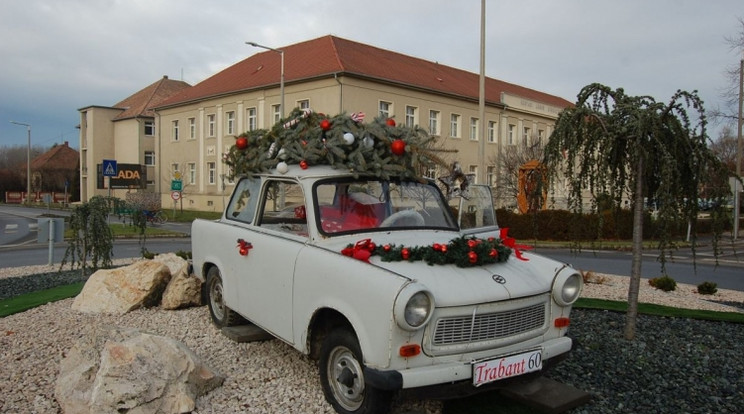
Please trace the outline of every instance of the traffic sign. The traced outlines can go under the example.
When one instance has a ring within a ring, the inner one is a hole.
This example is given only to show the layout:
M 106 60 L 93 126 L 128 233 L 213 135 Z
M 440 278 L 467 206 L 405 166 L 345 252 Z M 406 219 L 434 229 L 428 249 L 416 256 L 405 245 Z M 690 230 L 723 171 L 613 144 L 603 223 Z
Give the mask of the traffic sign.
M 182 181 L 180 180 L 172 180 L 171 183 L 171 190 L 174 191 L 181 191 L 182 189 Z
M 175 201 L 179 200 L 181 196 L 181 195 L 180 191 L 172 191 L 171 194 L 171 198 Z
M 104 159 L 102 165 L 102 173 L 104 177 L 116 177 L 118 168 L 117 167 L 117 161 L 115 160 L 108 160 Z

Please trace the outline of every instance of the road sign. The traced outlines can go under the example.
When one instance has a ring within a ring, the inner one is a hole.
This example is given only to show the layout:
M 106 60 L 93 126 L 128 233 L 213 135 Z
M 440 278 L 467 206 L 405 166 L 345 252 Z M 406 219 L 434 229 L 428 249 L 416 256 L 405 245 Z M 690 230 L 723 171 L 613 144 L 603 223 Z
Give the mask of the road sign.
M 175 171 L 173 175 L 175 180 L 181 180 L 182 176 L 181 172 L 179 171 Z
M 182 181 L 180 180 L 172 180 L 171 183 L 171 190 L 174 191 L 181 191 L 182 189 Z
M 102 165 L 102 173 L 104 177 L 116 177 L 117 175 L 117 161 L 115 160 L 108 160 L 104 159 Z
M 172 191 L 171 194 L 171 198 L 175 201 L 179 200 L 181 196 L 181 195 L 180 191 Z

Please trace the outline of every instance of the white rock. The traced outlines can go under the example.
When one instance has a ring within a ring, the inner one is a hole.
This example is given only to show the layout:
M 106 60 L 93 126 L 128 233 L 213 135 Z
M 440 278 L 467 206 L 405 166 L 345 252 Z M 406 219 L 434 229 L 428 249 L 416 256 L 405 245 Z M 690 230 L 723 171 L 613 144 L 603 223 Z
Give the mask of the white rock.
M 160 301 L 163 292 L 171 277 L 169 269 L 165 264 L 153 261 L 140 261 L 128 266 L 112 269 L 102 269 L 91 275 L 80 293 L 75 299 L 72 306 L 74 310 L 89 313 L 108 313 L 123 314 L 137 308 L 157 305 Z
M 186 413 L 194 410 L 196 398 L 221 385 L 225 378 L 200 362 L 197 356 L 183 344 L 173 339 L 141 332 L 133 329 L 115 328 L 106 330 L 101 330 L 80 340 L 60 363 L 60 372 L 55 389 L 55 396 L 64 412 L 81 414 L 111 412 L 148 413 Z

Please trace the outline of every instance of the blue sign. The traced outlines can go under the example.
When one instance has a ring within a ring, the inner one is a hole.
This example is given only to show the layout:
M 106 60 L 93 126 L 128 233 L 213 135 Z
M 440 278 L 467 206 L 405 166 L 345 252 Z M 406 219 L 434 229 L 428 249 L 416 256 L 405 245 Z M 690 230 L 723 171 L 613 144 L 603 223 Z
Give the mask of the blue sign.
M 108 160 L 104 159 L 102 165 L 102 175 L 105 177 L 116 177 L 117 175 L 117 161 L 115 160 Z

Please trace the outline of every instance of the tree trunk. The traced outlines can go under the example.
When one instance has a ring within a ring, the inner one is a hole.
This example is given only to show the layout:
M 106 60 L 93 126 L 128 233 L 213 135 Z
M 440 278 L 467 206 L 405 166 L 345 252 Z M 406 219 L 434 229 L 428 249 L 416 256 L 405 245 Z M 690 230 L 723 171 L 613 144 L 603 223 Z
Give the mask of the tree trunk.
M 640 155 L 637 168 L 636 184 L 634 191 L 633 233 L 632 238 L 632 265 L 628 296 L 628 306 L 624 336 L 626 340 L 632 340 L 635 338 L 638 309 L 638 300 L 640 284 L 642 264 L 643 242 L 643 216 L 644 207 L 643 188 L 644 156 Z

